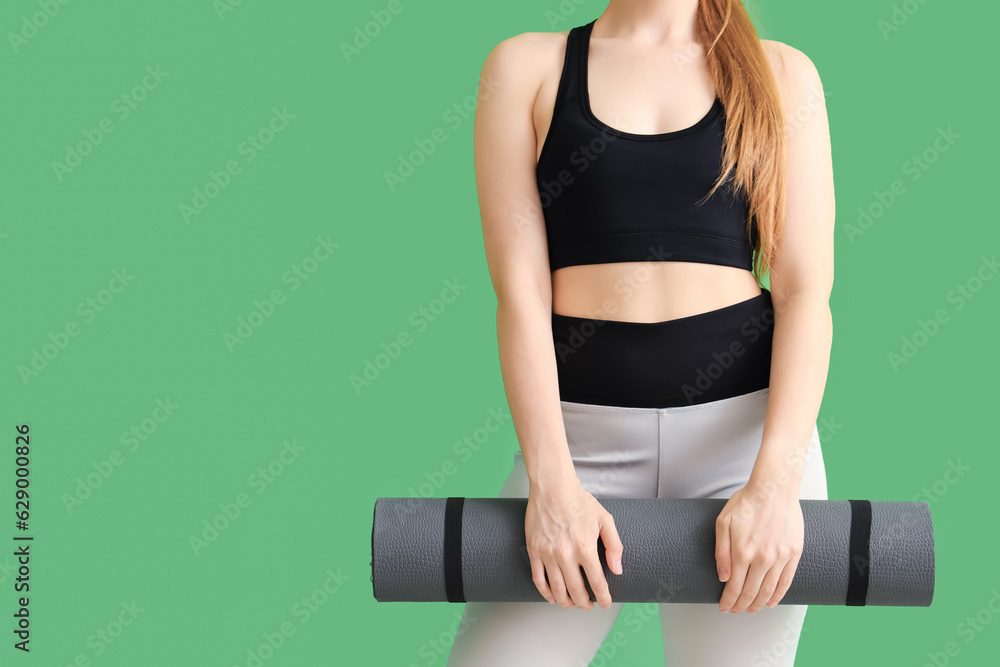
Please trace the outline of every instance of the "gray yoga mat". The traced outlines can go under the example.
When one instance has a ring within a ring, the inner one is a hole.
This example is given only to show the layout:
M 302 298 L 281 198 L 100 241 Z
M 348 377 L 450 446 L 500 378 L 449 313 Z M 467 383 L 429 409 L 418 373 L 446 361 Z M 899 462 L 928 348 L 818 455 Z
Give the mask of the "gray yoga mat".
M 374 509 L 371 559 L 373 594 L 378 601 L 544 601 L 533 583 L 525 547 L 524 524 L 527 498 L 377 498 Z M 804 546 L 792 585 L 779 604 L 930 606 L 934 585 L 934 544 L 929 506 L 924 502 L 848 500 L 800 500 L 804 521 Z M 598 539 L 600 559 L 614 602 L 718 603 L 725 584 L 718 580 L 715 561 L 715 521 L 727 499 L 596 498 L 612 514 L 624 546 L 623 575 L 612 574 L 606 563 L 603 545 Z M 596 599 L 587 581 L 591 599 Z

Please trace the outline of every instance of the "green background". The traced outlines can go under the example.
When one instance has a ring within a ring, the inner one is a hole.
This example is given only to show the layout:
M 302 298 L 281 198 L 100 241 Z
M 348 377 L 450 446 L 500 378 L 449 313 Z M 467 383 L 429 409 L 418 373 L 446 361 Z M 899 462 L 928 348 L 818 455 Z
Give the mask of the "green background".
M 0 225 L 3 331 L 0 541 L 14 545 L 14 425 L 31 426 L 31 654 L 13 650 L 13 546 L 0 548 L 0 608 L 4 611 L 0 665 L 244 665 L 268 633 L 294 629 L 265 665 L 441 665 L 461 605 L 375 602 L 369 577 L 371 514 L 376 497 L 413 495 L 427 482 L 437 497 L 496 495 L 519 445 L 509 421 L 470 456 L 452 447 L 507 407 L 497 360 L 494 298 L 485 264 L 472 161 L 472 118 L 448 111 L 473 99 L 483 60 L 495 43 L 522 31 L 563 31 L 598 17 L 606 2 L 400 2 L 401 11 L 350 59 L 342 49 L 387 2 L 58 2 L 11 0 L 3 4 L 3 213 Z M 981 263 L 1000 247 L 995 206 L 996 95 L 988 78 L 997 3 L 763 1 L 750 8 L 762 37 L 790 43 L 816 62 L 828 95 L 838 206 L 833 353 L 821 414 L 831 499 L 928 500 L 936 526 L 937 590 L 930 608 L 810 608 L 798 653 L 801 665 L 922 665 L 952 640 L 960 650 L 947 664 L 988 665 L 1000 646 L 1000 621 L 985 607 L 1000 586 L 996 570 L 997 320 L 1000 281 L 974 282 Z M 606 665 L 658 665 L 662 654 L 656 622 L 633 634 L 627 606 L 619 622 L 630 639 Z M 383 175 L 438 127 L 447 139 L 405 181 L 390 189 Z M 894 369 L 887 358 L 941 308 L 949 318 L 908 362 Z M 404 331 L 412 342 L 359 392 L 349 380 Z M 906 188 L 859 236 L 848 231 L 898 178 Z M 282 297 L 239 344 L 226 341 L 277 289 Z M 419 319 L 451 280 L 464 288 L 432 321 Z M 53 166 L 89 136 L 100 141 L 67 172 Z M 939 129 L 959 135 L 945 153 L 933 149 Z M 936 160 L 915 179 L 911 159 L 925 152 Z M 206 188 L 212 196 L 195 216 L 181 214 Z M 952 291 L 964 283 L 980 290 L 959 305 Z M 978 613 L 984 625 L 970 636 L 959 625 Z M 225 527 L 205 540 L 205 521 Z M 968 469 L 958 478 L 946 473 L 953 463 Z M 430 482 L 449 463 L 456 473 Z M 250 136 L 268 143 L 248 152 Z M 115 270 L 131 277 L 122 289 Z M 221 178 L 231 160 L 239 171 Z

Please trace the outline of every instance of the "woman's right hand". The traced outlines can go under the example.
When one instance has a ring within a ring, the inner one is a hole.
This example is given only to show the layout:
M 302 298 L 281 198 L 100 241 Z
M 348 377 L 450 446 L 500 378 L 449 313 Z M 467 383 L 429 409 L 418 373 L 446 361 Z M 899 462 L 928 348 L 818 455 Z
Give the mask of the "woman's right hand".
M 606 550 L 606 560 L 613 573 L 622 574 L 621 558 L 623 549 L 612 515 L 579 483 L 574 474 L 574 478 L 557 482 L 548 480 L 544 488 L 531 484 L 525 519 L 526 546 L 531 565 L 532 579 L 542 596 L 550 602 L 556 602 L 564 608 L 590 609 L 593 605 L 580 570 L 581 565 L 600 606 L 609 608 L 612 601 L 598 553 L 598 536 L 602 540 Z

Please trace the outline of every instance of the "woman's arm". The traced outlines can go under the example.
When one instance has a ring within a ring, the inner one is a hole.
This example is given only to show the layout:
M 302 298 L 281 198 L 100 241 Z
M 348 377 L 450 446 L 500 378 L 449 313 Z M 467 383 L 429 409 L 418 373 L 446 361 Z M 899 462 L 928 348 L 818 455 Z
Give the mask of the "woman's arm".
M 526 518 L 526 537 L 534 581 L 542 596 L 565 607 L 593 607 L 578 568 L 582 565 L 600 604 L 610 607 L 611 599 L 596 550 L 598 533 L 607 547 L 607 563 L 620 561 L 622 547 L 610 515 L 580 484 L 570 456 L 561 411 L 551 324 L 552 300 L 550 270 L 544 222 L 535 175 L 537 143 L 531 114 L 539 87 L 538 63 L 548 59 L 559 73 L 564 49 L 553 49 L 553 34 L 527 33 L 502 41 L 488 54 L 481 74 L 489 92 L 478 100 L 474 126 L 475 167 L 487 262 L 497 301 L 497 331 L 501 371 L 512 419 L 530 480 L 529 503 Z M 611 568 L 620 574 L 620 565 Z
M 733 496 L 717 522 L 717 558 L 720 580 L 727 582 L 720 603 L 721 611 L 759 611 L 766 604 L 773 607 L 785 594 L 793 578 L 802 549 L 804 525 L 798 498 L 804 465 L 827 380 L 832 339 L 832 316 L 828 302 L 832 291 L 835 206 L 832 161 L 828 121 L 821 79 L 812 61 L 799 51 L 775 41 L 786 76 L 777 76 L 787 130 L 787 187 L 786 220 L 770 279 L 775 315 L 769 397 L 761 446 L 748 484 Z

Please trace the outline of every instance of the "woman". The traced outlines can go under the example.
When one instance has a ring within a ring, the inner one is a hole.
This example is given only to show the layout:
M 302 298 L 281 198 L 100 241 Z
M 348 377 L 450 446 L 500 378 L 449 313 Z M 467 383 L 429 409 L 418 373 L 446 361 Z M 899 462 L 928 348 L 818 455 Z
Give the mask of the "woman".
M 800 498 L 828 498 L 816 420 L 827 375 L 832 334 L 829 300 L 832 287 L 834 200 L 828 125 L 819 75 L 806 55 L 780 42 L 760 40 L 738 0 L 612 0 L 597 20 L 561 33 L 528 33 L 504 40 L 489 53 L 482 74 L 495 90 L 480 102 L 475 121 L 475 161 L 488 266 L 498 301 L 497 324 L 502 375 L 520 447 L 500 497 L 528 497 L 524 529 L 538 603 L 467 603 L 448 666 L 585 665 L 598 654 L 624 604 L 611 600 L 596 546 L 603 542 L 612 577 L 628 569 L 630 552 L 596 497 L 729 498 L 716 523 L 716 564 L 724 589 L 719 605 L 657 603 L 668 665 L 792 665 L 807 607 L 778 604 L 792 580 L 804 541 Z M 612 643 L 626 642 L 648 616 L 634 614 Z M 584 574 L 595 590 L 596 606 L 583 585 Z M 759 285 L 764 274 L 770 275 L 770 290 Z

